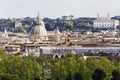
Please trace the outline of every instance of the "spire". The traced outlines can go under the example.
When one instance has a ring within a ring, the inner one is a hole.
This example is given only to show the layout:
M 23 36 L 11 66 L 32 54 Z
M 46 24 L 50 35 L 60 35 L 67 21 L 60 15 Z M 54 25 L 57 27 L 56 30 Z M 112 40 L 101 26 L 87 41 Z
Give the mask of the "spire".
M 39 26 L 40 22 L 39 12 L 36 19 L 36 22 Z
M 41 24 L 41 20 L 39 12 L 38 11 L 37 19 L 36 17 L 36 22 L 38 25 Z
M 5 27 L 4 33 L 7 33 L 7 31 Z
M 2 38 L 9 38 L 8 35 L 6 28 L 5 28 L 4 32 L 2 34 Z
M 37 16 L 39 17 L 40 16 L 39 11 Z
M 56 30 L 59 35 L 60 33 L 58 26 Z

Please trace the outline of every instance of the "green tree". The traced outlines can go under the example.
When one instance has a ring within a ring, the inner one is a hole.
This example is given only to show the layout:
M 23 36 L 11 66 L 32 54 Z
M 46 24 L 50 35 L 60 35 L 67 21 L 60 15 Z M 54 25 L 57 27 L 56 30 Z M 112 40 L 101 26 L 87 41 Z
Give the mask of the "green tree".
M 61 80 L 65 80 L 67 75 L 66 66 L 65 68 L 64 60 L 59 61 L 55 62 L 52 68 L 52 78 L 56 80 L 56 79 Z M 61 78 L 61 76 L 62 76 L 62 77 Z
M 110 80 L 120 80 L 120 71 L 116 70 L 113 70 L 112 75 L 112 79 Z
M 75 75 L 74 80 L 83 80 L 83 79 L 80 73 L 75 73 Z
M 31 80 L 38 79 L 42 79 L 43 76 L 42 75 L 43 71 L 42 73 L 42 65 L 39 65 L 41 64 L 37 62 L 35 58 L 29 57 L 18 57 L 12 56 L 14 57 L 11 57 L 5 60 L 2 60 L 0 63 L 0 73 L 11 74 L 12 75 L 16 75 L 22 80 Z
M 20 78 L 19 77 L 15 75 L 9 74 L 5 73 L 7 74 L 3 73 L 1 74 L 0 75 L 0 80 L 20 80 Z
M 77 60 L 77 68 L 75 69 L 79 70 L 76 72 L 80 74 L 82 79 L 85 80 L 91 80 L 91 70 L 86 66 L 86 62 L 82 57 L 79 57 L 75 60 Z
M 24 32 L 25 32 L 25 30 L 23 26 L 16 28 L 15 32 L 21 32 L 19 33 Z
M 8 56 L 6 52 L 5 54 L 5 50 L 2 48 L 0 48 L 0 61 L 6 59 L 8 59 Z
M 101 69 L 96 69 L 93 74 L 92 76 L 92 80 L 104 80 L 105 76 L 106 78 L 106 73 Z
M 112 72 L 115 67 L 113 62 L 109 61 L 107 58 L 103 57 L 89 57 L 86 61 L 86 63 L 87 69 L 88 67 L 91 73 L 88 75 L 91 75 L 92 77 L 93 72 L 97 69 L 102 69 L 106 74 L 105 80 L 106 78 L 106 80 L 110 80 L 112 76 Z M 109 66 L 109 67 L 108 68 L 108 66 Z
M 63 21 L 64 20 L 67 20 L 68 18 L 68 16 L 62 16 Z

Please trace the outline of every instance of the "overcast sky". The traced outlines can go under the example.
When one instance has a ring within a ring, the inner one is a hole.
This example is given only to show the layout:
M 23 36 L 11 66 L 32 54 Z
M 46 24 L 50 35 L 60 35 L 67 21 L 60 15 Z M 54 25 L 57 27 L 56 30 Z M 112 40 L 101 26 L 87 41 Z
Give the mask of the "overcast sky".
M 60 17 L 64 15 L 74 15 L 76 17 L 96 17 L 96 13 L 97 15 L 98 13 L 104 16 L 109 13 L 112 16 L 116 15 L 120 15 L 120 0 L 0 0 L 0 18 L 6 18 L 11 17 L 9 18 L 24 17 L 35 17 L 39 11 L 39 14 L 40 12 L 41 17 L 45 17 L 54 18 Z

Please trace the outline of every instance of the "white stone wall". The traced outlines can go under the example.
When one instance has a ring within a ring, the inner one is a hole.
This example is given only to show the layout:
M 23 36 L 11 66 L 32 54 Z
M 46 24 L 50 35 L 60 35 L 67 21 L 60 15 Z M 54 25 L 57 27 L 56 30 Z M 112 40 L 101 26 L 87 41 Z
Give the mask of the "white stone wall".
M 27 56 L 32 54 L 34 56 L 39 56 L 40 54 L 40 48 L 38 47 L 26 47 L 25 50 L 24 56 L 25 54 Z

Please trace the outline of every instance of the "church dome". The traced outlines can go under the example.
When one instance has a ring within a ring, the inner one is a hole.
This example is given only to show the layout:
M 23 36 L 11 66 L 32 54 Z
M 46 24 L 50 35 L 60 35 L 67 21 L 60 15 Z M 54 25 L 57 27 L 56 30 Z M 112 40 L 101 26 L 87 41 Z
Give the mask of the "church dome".
M 38 25 L 38 24 L 32 28 L 30 34 L 36 34 L 34 35 L 44 36 L 42 35 L 46 36 L 47 34 L 47 32 L 45 28 L 44 22 L 40 22 L 42 23 Z
M 30 36 L 37 38 L 39 38 L 43 40 L 46 40 L 47 38 L 47 33 L 44 22 L 43 23 L 42 19 L 39 18 L 39 14 L 37 18 L 36 17 L 36 22 L 37 24 L 32 28 L 30 32 Z

